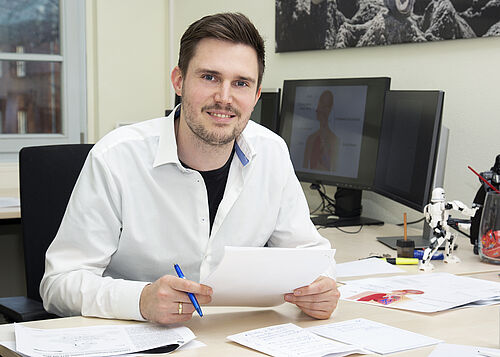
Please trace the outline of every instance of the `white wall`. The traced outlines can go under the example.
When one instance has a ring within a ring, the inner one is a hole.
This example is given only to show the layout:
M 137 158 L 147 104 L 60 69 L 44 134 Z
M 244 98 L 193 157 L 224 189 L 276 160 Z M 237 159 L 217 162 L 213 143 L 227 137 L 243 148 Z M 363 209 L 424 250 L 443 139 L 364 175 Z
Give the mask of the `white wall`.
M 458 199 L 470 205 L 479 185 L 478 180 L 466 166 L 470 165 L 478 171 L 489 170 L 500 151 L 500 37 L 479 39 L 446 41 L 420 44 L 407 44 L 378 47 L 280 53 L 274 52 L 275 1 L 264 0 L 242 1 L 214 0 L 208 1 L 172 0 L 174 4 L 174 32 L 172 37 L 177 51 L 180 37 L 190 23 L 207 14 L 226 11 L 239 11 L 248 16 L 260 31 L 266 42 L 266 71 L 263 81 L 263 87 L 281 87 L 284 79 L 353 77 L 372 76 L 388 76 L 392 78 L 391 89 L 440 89 L 446 91 L 443 124 L 450 129 L 450 133 L 445 180 L 445 187 L 448 199 Z M 364 211 L 366 215 L 394 222 L 402 221 L 402 212 L 408 209 L 371 192 L 363 193 L 364 201 Z M 410 210 L 410 219 L 422 216 Z
M 500 149 L 500 110 L 499 89 L 500 37 L 479 39 L 334 50 L 293 52 L 276 54 L 274 48 L 275 2 L 268 0 L 216 0 L 206 1 L 184 0 L 108 0 L 104 1 L 88 0 L 87 20 L 89 99 L 89 141 L 97 140 L 113 128 L 116 122 L 138 121 L 162 115 L 164 109 L 173 106 L 173 93 L 169 79 L 170 70 L 176 64 L 180 37 L 190 23 L 205 15 L 225 11 L 238 11 L 244 13 L 254 22 L 266 41 L 266 70 L 262 87 L 282 87 L 283 79 L 377 76 L 391 76 L 393 89 L 440 89 L 446 91 L 443 124 L 450 128 L 445 187 L 448 199 L 458 199 L 470 204 L 479 185 L 476 177 L 467 169 L 467 164 L 479 171 L 489 170 Z M 401 221 L 402 211 L 409 211 L 409 220 L 422 216 L 371 192 L 364 192 L 364 213 L 368 216 L 384 219 L 389 222 Z M 306 192 L 313 207 L 318 199 L 314 193 Z M 172 12 L 173 23 L 169 23 L 169 10 Z M 169 40 L 173 50 L 169 52 Z
M 162 116 L 167 105 L 169 67 L 168 60 L 168 0 L 107 0 L 103 1 L 87 0 L 87 68 L 88 90 L 88 136 L 90 142 L 94 142 L 114 128 L 117 122 L 135 122 Z

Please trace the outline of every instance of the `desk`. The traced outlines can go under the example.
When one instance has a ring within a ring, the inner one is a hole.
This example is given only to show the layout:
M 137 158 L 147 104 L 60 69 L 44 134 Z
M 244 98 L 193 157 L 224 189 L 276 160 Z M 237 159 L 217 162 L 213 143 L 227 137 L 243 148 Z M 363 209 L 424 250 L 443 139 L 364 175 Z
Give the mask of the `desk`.
M 15 220 L 19 221 L 20 217 L 21 217 L 20 212 L 20 208 L 19 206 L 17 207 L 0 207 L 0 220 Z M 19 190 L 16 188 L 0 188 L 0 197 L 19 197 Z
M 333 248 L 337 249 L 335 256 L 337 263 L 341 263 L 356 260 L 362 257 L 366 257 L 371 253 L 382 254 L 387 253 L 395 257 L 397 253 L 383 244 L 377 241 L 375 237 L 382 236 L 392 236 L 403 235 L 403 228 L 393 225 L 386 224 L 382 226 L 366 226 L 356 235 L 344 233 L 334 228 L 322 229 L 318 230 L 322 235 L 330 240 Z M 449 264 L 445 263 L 441 260 L 436 260 L 432 261 L 436 272 L 445 272 L 459 275 L 485 272 L 500 271 L 500 265 L 485 263 L 480 261 L 479 256 L 474 254 L 468 237 L 458 234 L 456 241 L 458 247 L 455 253 L 462 261 L 457 264 Z M 418 266 L 414 265 L 400 265 L 400 267 L 410 273 L 425 273 L 418 270 Z M 414 235 L 421 234 L 420 230 L 408 227 L 408 235 Z M 358 227 L 347 227 L 342 230 L 356 231 Z
M 499 306 L 492 306 L 455 310 L 440 313 L 424 314 L 404 311 L 346 301 L 341 301 L 338 307 L 330 319 L 325 321 L 315 320 L 303 314 L 295 307 L 289 304 L 285 304 L 272 309 L 254 308 L 238 308 L 204 307 L 204 318 L 194 316 L 192 320 L 186 324 L 196 335 L 198 340 L 208 345 L 198 349 L 183 351 L 174 354 L 181 356 L 244 356 L 259 355 L 254 351 L 225 339 L 228 335 L 266 326 L 291 322 L 303 327 L 342 321 L 360 317 L 365 318 L 441 339 L 448 343 L 476 345 L 487 347 L 498 348 L 499 338 Z M 78 317 L 67 318 L 26 323 L 29 327 L 48 328 L 74 327 L 133 322 Z M 432 351 L 433 346 L 392 354 L 391 356 L 426 356 Z M 13 325 L 0 325 L 0 340 L 13 340 Z M 0 352 L 2 356 L 6 355 L 0 346 Z
M 204 342 L 208 346 L 198 349 L 176 352 L 178 356 L 238 356 L 263 355 L 225 339 L 228 335 L 266 326 L 290 322 L 304 327 L 348 320 L 360 317 L 441 339 L 448 343 L 472 345 L 495 348 L 499 348 L 499 305 L 461 309 L 429 314 L 410 312 L 348 301 L 340 301 L 339 305 L 329 320 L 315 320 L 300 312 L 298 308 L 288 303 L 274 308 L 203 307 L 205 317 L 201 318 L 195 315 L 186 325 L 193 330 L 199 341 Z M 375 240 L 375 236 L 399 234 L 402 228 L 390 225 L 366 227 L 357 235 L 349 235 L 334 229 L 320 230 L 322 234 L 331 240 L 333 245 L 337 250 L 337 262 L 343 262 L 354 260 L 371 252 L 396 254 L 395 252 Z M 447 264 L 436 262 L 436 270 L 464 274 L 494 280 L 498 278 L 496 271 L 500 271 L 500 266 L 483 263 L 472 252 L 472 247 L 466 239 L 462 237 L 459 242 L 459 248 L 457 253 L 462 260 L 460 264 Z M 135 322 L 78 317 L 67 318 L 26 323 L 27 326 L 42 328 L 79 327 L 83 326 Z M 431 346 L 390 355 L 413 357 L 427 356 L 435 347 Z M 0 340 L 13 340 L 13 325 L 0 325 Z M 418 271 L 416 266 L 404 266 L 410 274 Z M 4 352 L 0 346 L 0 355 Z

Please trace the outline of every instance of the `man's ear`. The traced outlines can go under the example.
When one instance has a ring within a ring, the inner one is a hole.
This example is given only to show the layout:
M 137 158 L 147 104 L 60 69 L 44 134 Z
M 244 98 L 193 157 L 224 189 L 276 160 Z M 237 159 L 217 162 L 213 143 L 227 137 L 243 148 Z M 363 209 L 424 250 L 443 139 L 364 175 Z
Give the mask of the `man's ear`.
M 177 66 L 172 70 L 171 75 L 171 81 L 176 94 L 180 97 L 182 92 L 182 88 L 183 80 L 182 73 L 181 69 Z
M 255 106 L 261 95 L 262 87 L 263 86 L 260 86 L 256 94 L 255 99 L 254 106 Z

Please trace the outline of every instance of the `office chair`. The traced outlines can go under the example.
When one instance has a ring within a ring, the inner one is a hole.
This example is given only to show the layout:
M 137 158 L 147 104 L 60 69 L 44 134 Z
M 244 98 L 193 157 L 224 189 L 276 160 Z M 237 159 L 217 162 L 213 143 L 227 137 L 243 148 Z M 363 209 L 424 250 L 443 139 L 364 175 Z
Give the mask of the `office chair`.
M 0 298 L 0 311 L 8 321 L 21 322 L 58 317 L 45 311 L 42 302 L 39 292 L 39 286 L 45 269 L 45 254 L 48 247 L 56 235 L 72 191 L 92 144 L 66 144 L 60 145 L 25 147 L 20 151 L 19 158 L 20 191 L 21 211 L 21 222 L 23 238 L 27 296 L 21 296 Z

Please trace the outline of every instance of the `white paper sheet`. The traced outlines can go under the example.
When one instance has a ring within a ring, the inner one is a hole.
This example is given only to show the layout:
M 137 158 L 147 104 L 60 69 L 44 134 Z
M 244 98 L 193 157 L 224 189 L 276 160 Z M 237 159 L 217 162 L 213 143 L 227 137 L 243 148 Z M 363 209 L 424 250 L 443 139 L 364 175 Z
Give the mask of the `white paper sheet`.
M 363 351 L 355 346 L 348 345 L 323 338 L 293 324 L 289 323 L 252 330 L 229 336 L 227 338 L 232 341 L 272 356 L 283 356 L 290 357 L 294 356 L 309 357 L 334 356 L 344 356 L 356 353 L 367 353 L 367 351 Z
M 297 288 L 308 285 L 325 272 L 333 261 L 335 250 L 331 249 L 274 248 L 254 247 L 226 247 L 223 259 L 215 271 L 201 283 L 212 286 L 213 292 L 211 305 L 240 306 L 274 306 L 284 303 L 283 295 L 292 291 Z
M 500 296 L 500 283 L 446 273 L 432 273 L 428 274 L 407 275 L 381 278 L 372 278 L 350 281 L 339 288 L 341 299 L 355 301 L 387 307 L 420 312 L 434 312 L 446 310 L 476 301 Z
M 321 336 L 345 343 L 362 347 L 373 352 L 381 354 L 386 354 L 433 345 L 443 341 L 380 323 L 361 318 L 330 324 L 316 326 L 306 329 Z
M 373 258 L 369 258 L 350 262 L 336 264 L 336 268 L 337 278 L 361 276 L 370 275 L 392 273 L 401 273 L 406 271 L 381 259 Z
M 435 349 L 427 357 L 451 357 L 449 356 L 458 357 L 473 357 L 488 356 L 495 357 L 500 356 L 500 349 L 487 348 L 474 346 L 451 344 L 444 343 L 437 345 Z
M 16 197 L 0 197 L 0 208 L 17 207 L 21 206 L 20 205 L 20 199 Z
M 195 349 L 203 347 L 206 347 L 206 344 L 200 341 L 196 340 L 192 340 L 179 347 L 176 351 L 187 350 Z M 18 351 L 16 351 L 16 345 L 15 341 L 0 341 L 0 345 L 2 345 L 15 352 L 21 355 L 22 356 L 27 356 L 22 354 Z M 139 353 L 134 353 L 130 354 L 127 354 L 117 355 L 117 357 L 131 357 L 148 355 L 149 354 Z
M 14 324 L 16 340 L 16 348 L 20 353 L 35 357 L 60 357 L 83 356 L 87 357 L 98 356 L 110 356 L 137 352 L 168 345 L 175 344 L 182 346 L 196 337 L 189 328 L 182 326 L 173 326 L 169 327 L 145 323 L 128 325 L 110 325 L 57 329 L 35 329 L 18 324 Z

